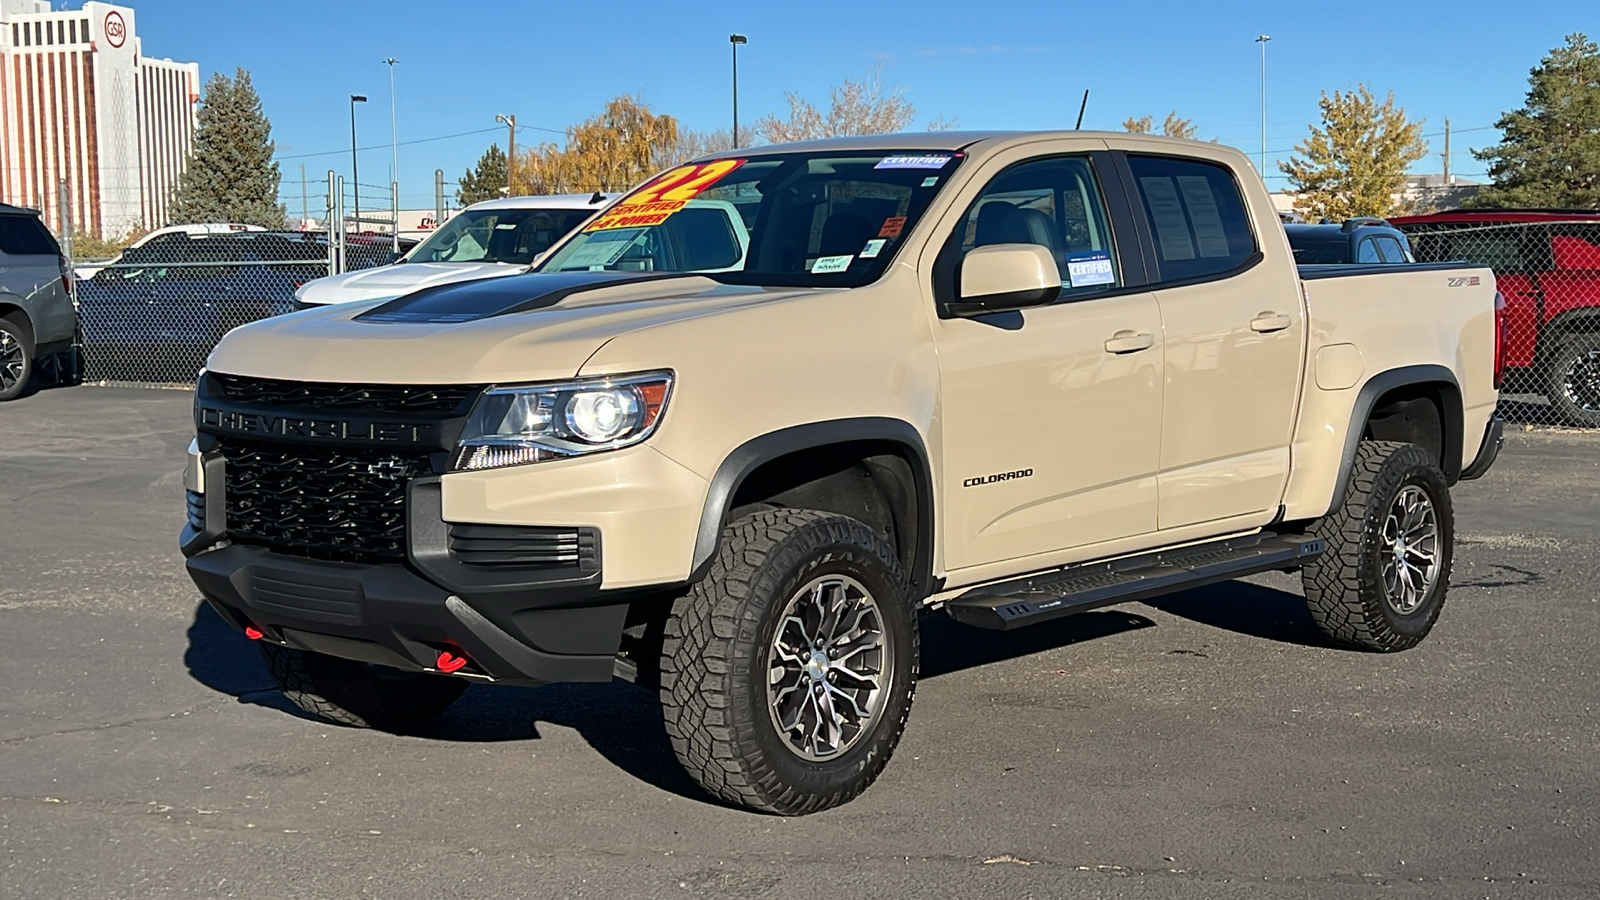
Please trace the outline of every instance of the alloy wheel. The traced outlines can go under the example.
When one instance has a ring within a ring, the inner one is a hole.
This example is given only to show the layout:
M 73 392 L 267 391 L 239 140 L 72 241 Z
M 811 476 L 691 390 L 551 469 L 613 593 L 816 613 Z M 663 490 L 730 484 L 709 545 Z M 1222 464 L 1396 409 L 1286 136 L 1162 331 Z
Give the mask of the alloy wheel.
M 793 754 L 810 761 L 828 760 L 850 749 L 871 727 L 882 707 L 892 662 L 892 646 L 886 637 L 877 601 L 859 581 L 844 575 L 824 575 L 805 584 L 789 599 L 768 652 L 768 709 L 774 725 Z
M 17 337 L 8 331 L 0 329 L 0 392 L 9 390 L 22 380 L 25 372 L 26 360 L 24 349 Z
M 1414 484 L 1403 487 L 1392 503 L 1381 532 L 1380 566 L 1388 604 L 1395 613 L 1402 616 L 1410 615 L 1422 607 L 1436 578 L 1438 570 L 1439 535 L 1437 515 L 1432 501 L 1424 489 Z
M 1562 378 L 1560 387 L 1569 402 L 1578 409 L 1592 413 L 1600 412 L 1600 348 L 1595 348 L 1579 354 L 1573 361 Z

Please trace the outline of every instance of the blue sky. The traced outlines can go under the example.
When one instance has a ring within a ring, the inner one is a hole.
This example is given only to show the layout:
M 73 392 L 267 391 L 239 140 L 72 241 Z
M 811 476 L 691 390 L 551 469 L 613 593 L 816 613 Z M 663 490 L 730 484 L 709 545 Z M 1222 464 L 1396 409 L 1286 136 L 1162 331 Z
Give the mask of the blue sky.
M 807 2 L 802 4 L 614 2 L 408 2 L 278 0 L 272 4 L 133 0 L 145 54 L 200 63 L 203 78 L 218 70 L 249 69 L 273 125 L 292 214 L 297 213 L 301 163 L 315 186 L 330 167 L 349 174 L 349 93 L 367 94 L 371 102 L 359 111 L 363 183 L 381 183 L 389 171 L 388 69 L 380 60 L 395 56 L 400 141 L 481 131 L 485 133 L 400 146 L 401 203 L 431 208 L 434 168 L 453 181 L 505 130 L 494 123 L 496 112 L 519 117 L 519 144 L 587 118 L 618 93 L 632 93 L 695 130 L 729 125 L 730 31 L 750 36 L 740 53 L 740 120 L 786 110 L 785 90 L 825 103 L 829 86 L 882 66 L 885 82 L 900 85 L 918 109 L 918 128 L 937 115 L 957 119 L 961 128 L 1071 128 L 1084 88 L 1092 90 L 1083 127 L 1113 129 L 1129 114 L 1162 117 L 1171 109 L 1195 121 L 1201 135 L 1256 152 L 1261 148 L 1259 34 L 1268 34 L 1268 166 L 1305 136 L 1321 90 L 1346 90 L 1364 81 L 1381 94 L 1387 90 L 1434 135 L 1453 122 L 1453 170 L 1471 178 L 1485 171 L 1468 150 L 1495 142 L 1494 120 L 1524 101 L 1528 68 L 1572 31 L 1600 34 L 1600 7 L 1590 2 L 1361 4 L 1140 2 L 1110 3 L 923 0 L 919 3 Z M 1442 139 L 1430 136 L 1431 154 L 1415 171 L 1440 172 Z

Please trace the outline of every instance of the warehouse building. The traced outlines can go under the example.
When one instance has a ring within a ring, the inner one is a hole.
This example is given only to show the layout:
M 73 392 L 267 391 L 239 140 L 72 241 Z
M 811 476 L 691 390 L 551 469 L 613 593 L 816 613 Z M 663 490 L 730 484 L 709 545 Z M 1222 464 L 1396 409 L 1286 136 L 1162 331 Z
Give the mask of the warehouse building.
M 41 209 L 52 228 L 60 231 L 63 221 L 58 184 L 64 180 L 69 187 L 70 219 L 80 230 L 112 240 L 138 227 L 164 225 L 171 198 L 192 147 L 200 88 L 198 64 L 145 57 L 136 32 L 133 8 L 97 2 L 84 3 L 81 9 L 52 11 L 47 0 L 0 0 L 0 202 Z

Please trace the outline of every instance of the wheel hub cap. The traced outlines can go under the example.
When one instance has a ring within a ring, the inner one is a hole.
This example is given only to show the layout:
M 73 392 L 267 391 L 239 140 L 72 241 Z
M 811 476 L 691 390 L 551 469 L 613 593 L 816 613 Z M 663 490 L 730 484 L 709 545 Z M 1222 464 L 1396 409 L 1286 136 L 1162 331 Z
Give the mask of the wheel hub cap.
M 880 711 L 893 651 L 885 636 L 877 602 L 862 584 L 849 576 L 829 575 L 810 580 L 789 599 L 768 652 L 768 710 L 772 723 L 790 750 L 805 760 L 818 761 L 835 757 L 856 744 L 869 730 Z
M 1417 485 L 1406 485 L 1396 497 L 1384 521 L 1381 534 L 1383 547 L 1381 571 L 1388 604 L 1398 615 L 1410 615 L 1422 607 L 1437 576 L 1439 566 L 1438 555 L 1439 545 L 1437 517 L 1433 503 L 1425 490 Z

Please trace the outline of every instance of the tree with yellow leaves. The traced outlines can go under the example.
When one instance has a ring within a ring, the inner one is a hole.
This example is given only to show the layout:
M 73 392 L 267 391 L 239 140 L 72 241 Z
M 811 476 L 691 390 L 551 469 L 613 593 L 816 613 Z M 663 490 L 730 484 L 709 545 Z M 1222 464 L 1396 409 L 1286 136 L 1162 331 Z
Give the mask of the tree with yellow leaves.
M 1196 130 L 1192 120 L 1180 118 L 1173 110 L 1167 116 L 1162 124 L 1162 134 L 1169 137 L 1195 140 Z M 1125 132 L 1140 134 L 1151 133 L 1154 129 L 1154 121 L 1152 116 L 1146 115 L 1138 118 L 1129 117 L 1122 124 Z
M 1310 126 L 1310 136 L 1295 148 L 1295 158 L 1277 164 L 1299 196 L 1293 206 L 1313 221 L 1324 216 L 1337 221 L 1356 216 L 1386 216 L 1406 208 L 1400 199 L 1408 166 L 1426 156 L 1429 148 L 1422 136 L 1423 120 L 1409 121 L 1403 109 L 1396 106 L 1392 90 L 1380 104 L 1367 86 L 1361 83 L 1354 91 L 1321 95 L 1322 127 Z
M 655 115 L 649 107 L 627 94 L 609 101 L 602 112 L 569 130 L 564 145 L 546 143 L 518 153 L 514 174 L 513 193 L 521 195 L 553 194 L 598 191 L 610 193 L 630 189 L 669 163 L 679 140 L 677 121 L 671 115 Z

